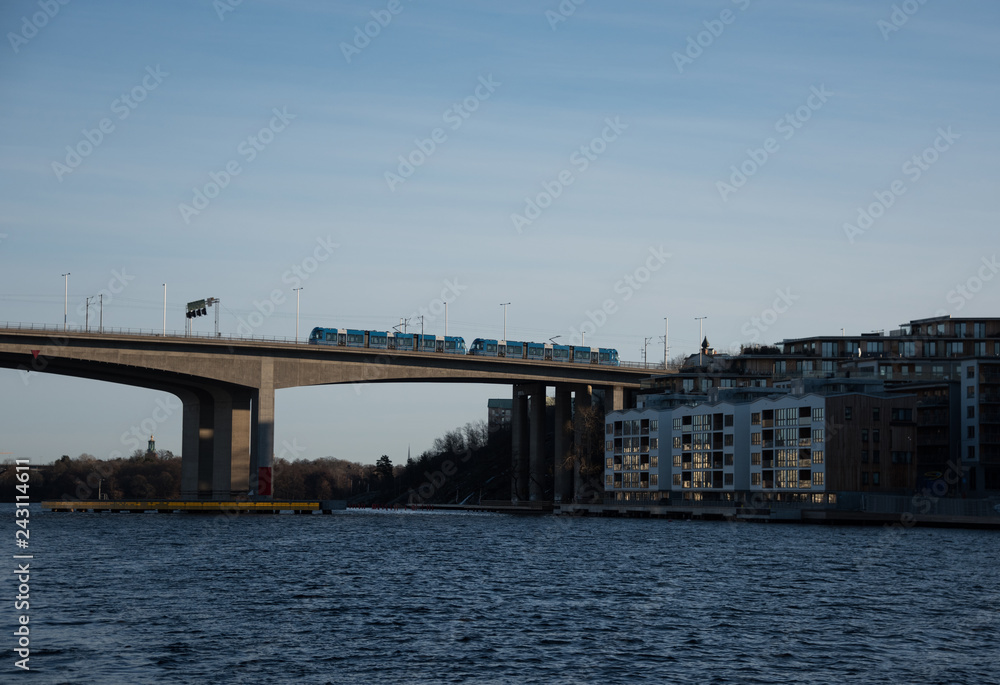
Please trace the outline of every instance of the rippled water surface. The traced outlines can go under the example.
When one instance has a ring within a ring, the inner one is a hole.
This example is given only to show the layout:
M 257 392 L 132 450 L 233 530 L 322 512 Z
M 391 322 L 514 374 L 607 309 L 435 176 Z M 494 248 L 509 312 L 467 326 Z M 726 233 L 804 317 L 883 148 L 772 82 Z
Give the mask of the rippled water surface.
M 345 512 L 330 516 L 239 517 L 231 520 L 187 515 L 46 513 L 32 510 L 31 675 L 16 682 L 53 683 L 592 683 L 999 683 L 1000 674 L 1000 533 L 916 528 L 894 536 L 882 528 L 832 527 L 430 513 Z M 4 625 L 13 625 L 9 600 L 4 598 Z M 8 649 L 3 673 L 15 672 Z

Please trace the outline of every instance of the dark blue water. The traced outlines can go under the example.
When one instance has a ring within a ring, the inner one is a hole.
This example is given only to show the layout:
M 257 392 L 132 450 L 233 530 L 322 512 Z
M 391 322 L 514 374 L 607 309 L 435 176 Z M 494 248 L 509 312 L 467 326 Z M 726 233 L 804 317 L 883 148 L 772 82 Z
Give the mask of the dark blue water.
M 497 515 L 350 512 L 336 515 L 220 518 L 185 515 L 73 514 L 32 512 L 31 675 L 13 669 L 13 638 L 5 638 L 2 682 L 63 683 L 822 683 L 1000 683 L 1000 533 L 920 528 L 889 536 L 884 529 L 603 519 L 520 518 Z M 13 583 L 3 581 L 2 633 L 11 635 Z M 2 509 L 13 529 L 12 507 Z

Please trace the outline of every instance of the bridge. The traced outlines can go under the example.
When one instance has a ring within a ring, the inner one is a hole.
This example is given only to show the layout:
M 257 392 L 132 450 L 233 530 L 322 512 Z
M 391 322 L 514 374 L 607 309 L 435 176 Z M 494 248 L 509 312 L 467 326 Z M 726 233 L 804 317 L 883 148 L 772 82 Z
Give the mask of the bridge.
M 603 389 L 613 410 L 629 406 L 631 394 L 653 370 L 640 365 L 606 366 L 460 355 L 323 346 L 277 340 L 186 336 L 126 330 L 91 332 L 28 324 L 0 326 L 0 367 L 27 373 L 40 372 L 111 382 L 167 392 L 177 396 L 183 404 L 181 496 L 185 499 L 234 500 L 250 496 L 268 500 L 273 459 L 275 390 L 314 385 L 399 382 L 490 383 L 512 385 L 512 496 L 516 500 L 540 501 L 545 477 L 545 388 L 555 387 L 555 430 L 554 499 L 570 501 L 582 482 L 578 468 L 566 456 L 579 451 L 584 418 L 581 408 L 592 406 L 592 392 Z

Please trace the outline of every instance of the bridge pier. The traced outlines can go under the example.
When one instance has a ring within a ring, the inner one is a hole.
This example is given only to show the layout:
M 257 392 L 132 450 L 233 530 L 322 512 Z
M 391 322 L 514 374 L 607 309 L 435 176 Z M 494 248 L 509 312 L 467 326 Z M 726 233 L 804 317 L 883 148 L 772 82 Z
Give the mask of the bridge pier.
M 570 386 L 562 385 L 557 385 L 555 391 L 554 424 L 554 458 L 553 471 L 554 475 L 553 498 L 555 502 L 571 502 L 573 497 L 573 459 L 571 446 L 573 442 L 573 426 L 571 421 L 572 411 L 571 390 Z
M 528 433 L 525 429 L 528 421 L 528 385 L 516 384 L 513 387 L 511 422 L 512 433 L 511 496 L 512 502 L 527 500 L 529 492 L 529 438 Z
M 249 390 L 239 390 L 231 391 L 213 387 L 211 391 L 214 402 L 215 416 L 213 436 L 212 485 L 212 500 L 228 500 L 246 496 L 249 489 L 250 449 L 250 431 L 251 395 Z
M 585 489 L 585 481 L 581 470 L 587 421 L 592 418 L 591 412 L 593 401 L 592 389 L 590 385 L 578 385 L 575 391 L 574 416 L 574 458 L 573 463 L 574 499 L 579 501 Z M 601 422 L 603 426 L 603 416 Z
M 270 499 L 273 495 L 273 487 L 265 494 L 261 496 L 258 478 L 261 468 L 273 469 L 274 445 L 274 410 L 275 400 L 273 359 L 266 358 L 261 361 L 260 386 L 253 391 L 253 410 L 251 416 L 251 461 L 250 480 L 251 492 L 259 498 Z
M 529 501 L 539 501 L 544 499 L 545 471 L 545 462 L 546 408 L 546 386 L 542 384 L 533 384 L 531 388 L 531 393 L 529 401 L 529 431 L 530 435 L 529 454 L 529 469 L 530 473 L 529 488 Z

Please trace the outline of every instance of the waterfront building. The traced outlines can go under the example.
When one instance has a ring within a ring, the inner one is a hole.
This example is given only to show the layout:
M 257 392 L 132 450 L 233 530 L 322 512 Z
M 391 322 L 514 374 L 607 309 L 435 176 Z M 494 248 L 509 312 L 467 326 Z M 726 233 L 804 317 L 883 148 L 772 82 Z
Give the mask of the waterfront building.
M 606 421 L 605 462 L 605 488 L 611 502 L 730 501 L 757 493 L 776 501 L 808 501 L 824 504 L 835 503 L 837 492 L 911 493 L 917 485 L 915 396 L 885 393 L 879 384 L 853 379 L 831 379 L 826 381 L 798 382 L 774 389 L 763 398 L 753 389 L 720 390 L 702 402 L 681 404 L 676 396 L 665 396 L 663 404 L 648 396 L 644 408 L 608 413 Z

